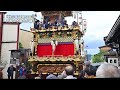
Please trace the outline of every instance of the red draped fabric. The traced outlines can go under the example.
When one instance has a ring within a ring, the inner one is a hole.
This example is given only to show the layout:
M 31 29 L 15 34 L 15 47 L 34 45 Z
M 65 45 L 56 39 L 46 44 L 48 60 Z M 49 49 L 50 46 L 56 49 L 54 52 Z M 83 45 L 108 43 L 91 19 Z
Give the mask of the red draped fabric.
M 57 46 L 54 54 L 57 55 L 64 55 L 62 56 L 74 55 L 74 44 L 61 44 Z
M 40 57 L 46 55 L 52 55 L 52 46 L 50 45 L 38 45 L 37 48 L 37 55 Z
M 54 55 L 64 55 L 62 56 L 74 55 L 74 44 L 59 44 L 59 46 L 58 44 L 54 53 Z M 52 46 L 50 45 L 38 45 L 37 48 L 37 55 L 41 57 L 41 56 L 48 55 L 52 55 Z

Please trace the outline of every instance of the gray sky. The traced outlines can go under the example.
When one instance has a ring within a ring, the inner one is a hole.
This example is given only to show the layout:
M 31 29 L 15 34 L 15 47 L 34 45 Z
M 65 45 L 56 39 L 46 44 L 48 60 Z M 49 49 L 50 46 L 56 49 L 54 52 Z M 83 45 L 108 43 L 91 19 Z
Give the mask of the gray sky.
M 120 11 L 82 11 L 82 14 L 83 18 L 87 20 L 87 29 L 86 33 L 84 37 L 85 46 L 89 46 L 86 48 L 85 48 L 89 54 L 95 54 L 99 52 L 99 48 L 97 47 L 105 45 L 104 44 L 103 37 L 108 35 L 108 34 L 116 20 L 120 14 Z M 32 11 L 31 11 L 7 11 L 7 14 L 5 15 L 31 15 L 36 13 Z M 30 27 L 33 27 L 33 24 L 31 23 L 22 23 L 20 26 L 21 30 L 22 29 L 30 30 Z M 70 24 L 71 24 L 74 19 L 71 17 L 67 17 L 66 19 L 69 25 Z M 37 13 L 37 19 L 41 20 L 41 13 Z

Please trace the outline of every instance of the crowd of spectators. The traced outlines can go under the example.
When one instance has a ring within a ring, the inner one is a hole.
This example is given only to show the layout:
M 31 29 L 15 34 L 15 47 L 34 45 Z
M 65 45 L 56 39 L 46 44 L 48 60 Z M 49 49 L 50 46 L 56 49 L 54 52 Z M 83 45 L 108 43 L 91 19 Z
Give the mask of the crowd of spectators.
M 52 28 L 53 26 L 55 30 L 56 29 L 61 26 L 62 27 L 68 27 L 67 20 L 66 20 L 63 18 L 59 19 L 57 18 L 54 20 L 46 19 L 42 22 L 38 20 L 37 19 L 34 23 L 34 28 L 38 30 Z M 72 24 L 73 28 L 75 26 L 78 26 L 77 22 L 75 21 L 73 21 Z

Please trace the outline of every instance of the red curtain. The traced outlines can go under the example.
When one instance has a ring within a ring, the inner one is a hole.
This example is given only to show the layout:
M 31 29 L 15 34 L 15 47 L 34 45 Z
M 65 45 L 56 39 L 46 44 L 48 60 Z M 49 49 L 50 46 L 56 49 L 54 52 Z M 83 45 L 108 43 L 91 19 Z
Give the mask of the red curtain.
M 54 55 L 64 55 L 62 56 L 74 55 L 74 44 L 59 44 L 58 46 L 57 44 L 56 51 L 55 49 Z M 41 57 L 41 56 L 46 55 L 52 55 L 52 46 L 50 45 L 38 45 L 37 50 L 37 55 Z
M 57 55 L 64 55 L 62 56 L 74 55 L 74 44 L 61 44 L 57 46 L 54 54 Z
M 37 48 L 37 55 L 40 57 L 46 55 L 52 55 L 52 46 L 50 45 L 38 45 Z

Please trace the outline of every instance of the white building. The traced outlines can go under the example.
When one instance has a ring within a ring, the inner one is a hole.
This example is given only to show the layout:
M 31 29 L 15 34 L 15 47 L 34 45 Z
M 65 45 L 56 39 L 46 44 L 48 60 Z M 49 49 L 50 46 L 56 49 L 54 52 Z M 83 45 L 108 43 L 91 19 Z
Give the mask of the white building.
M 13 22 L 15 23 L 9 22 L 5 22 L 3 21 L 4 19 L 5 12 L 0 12 L 0 59 L 1 61 L 6 63 L 6 65 L 4 69 L 3 70 L 3 78 L 6 79 L 7 77 L 7 68 L 9 67 L 10 63 L 10 53 L 12 53 L 8 50 L 12 50 L 16 49 L 14 50 L 18 49 L 19 43 L 19 29 L 20 23 Z

